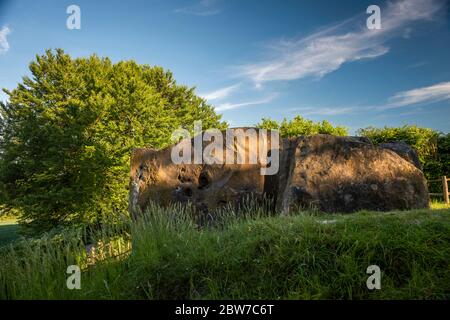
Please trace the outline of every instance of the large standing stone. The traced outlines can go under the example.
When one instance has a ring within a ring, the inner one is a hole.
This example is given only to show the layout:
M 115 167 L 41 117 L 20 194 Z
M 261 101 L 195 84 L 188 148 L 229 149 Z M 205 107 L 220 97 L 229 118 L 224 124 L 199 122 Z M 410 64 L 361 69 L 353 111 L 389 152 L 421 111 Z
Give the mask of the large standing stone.
M 152 149 L 143 148 L 134 150 L 131 159 L 130 204 L 130 211 L 133 217 L 140 211 L 144 211 L 150 201 L 157 203 L 162 206 L 167 206 L 176 202 L 186 203 L 192 196 L 192 190 L 197 183 L 201 169 L 200 165 L 191 164 L 177 165 L 172 162 L 171 157 L 171 148 L 167 148 L 159 151 Z
M 262 132 L 253 128 L 237 128 L 232 131 L 237 133 L 251 129 L 254 134 L 251 139 L 247 137 L 243 140 L 236 139 L 233 144 L 227 144 L 225 131 L 221 132 L 223 139 L 222 164 L 174 164 L 171 157 L 174 146 L 159 151 L 143 148 L 134 150 L 131 159 L 131 176 L 130 211 L 134 214 L 139 210 L 144 211 L 150 200 L 164 206 L 175 203 L 184 203 L 191 202 L 200 213 L 209 213 L 221 207 L 227 205 L 237 209 L 247 198 L 260 199 L 265 193 L 266 176 L 261 174 L 261 169 L 268 166 L 260 161 L 259 152 L 267 152 L 258 148 Z M 235 154 L 233 163 L 225 163 L 227 150 L 232 150 Z M 271 149 L 271 137 L 269 129 L 266 136 L 267 150 Z M 238 152 L 246 157 L 238 164 Z M 202 150 L 206 149 L 210 142 L 203 141 Z M 194 138 L 190 142 L 193 148 L 195 143 Z M 195 162 L 192 154 L 191 163 Z M 258 160 L 250 162 L 250 158 Z
M 379 147 L 386 149 L 392 150 L 406 160 L 410 162 L 415 165 L 418 169 L 422 170 L 422 168 L 417 152 L 410 146 L 403 141 L 394 141 L 392 142 L 388 142 L 379 144 Z
M 299 207 L 304 208 L 314 207 L 326 212 L 352 212 L 364 209 L 384 211 L 398 209 L 428 208 L 428 193 L 426 181 L 422 172 L 412 164 L 390 150 L 377 147 L 362 139 L 351 137 L 338 137 L 327 135 L 316 135 L 288 140 L 285 151 L 288 156 L 282 158 L 287 162 L 280 167 L 290 171 L 283 174 L 287 179 L 278 185 L 277 200 L 277 209 L 286 213 Z
M 210 213 L 226 205 L 238 209 L 244 198 L 251 197 L 257 200 L 264 196 L 273 199 L 276 211 L 285 213 L 302 208 L 317 208 L 326 212 L 352 212 L 363 209 L 376 210 L 411 209 L 428 207 L 428 192 L 426 182 L 421 170 L 391 150 L 375 146 L 367 138 L 353 137 L 338 137 L 327 135 L 319 135 L 280 139 L 273 145 L 269 134 L 268 139 L 268 150 L 279 153 L 279 171 L 274 175 L 261 175 L 261 168 L 268 167 L 258 159 L 257 163 L 248 164 L 250 157 L 261 151 L 256 145 L 261 138 L 260 131 L 256 129 L 257 139 L 238 141 L 232 146 L 224 143 L 223 157 L 230 148 L 243 151 L 246 155 L 244 164 L 174 164 L 171 157 L 173 146 L 158 151 L 151 149 L 135 149 L 131 159 L 130 210 L 134 216 L 137 212 L 145 210 L 150 200 L 164 206 L 176 203 L 192 203 L 200 213 Z M 212 142 L 203 142 L 203 150 Z M 194 138 L 187 143 L 194 145 Z M 226 132 L 221 132 L 224 141 Z

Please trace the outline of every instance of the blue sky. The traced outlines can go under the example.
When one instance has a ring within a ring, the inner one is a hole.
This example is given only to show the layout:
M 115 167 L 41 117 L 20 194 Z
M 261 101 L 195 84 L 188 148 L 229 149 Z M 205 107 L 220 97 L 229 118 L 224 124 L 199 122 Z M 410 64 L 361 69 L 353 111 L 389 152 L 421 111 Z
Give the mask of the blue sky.
M 73 56 L 87 56 L 93 53 L 109 57 L 114 61 L 133 59 L 140 63 L 159 65 L 172 71 L 178 82 L 197 88 L 197 93 L 205 97 L 232 126 L 253 125 L 264 116 L 280 120 L 285 117 L 289 119 L 298 114 L 314 120 L 328 120 L 335 124 L 347 126 L 353 133 L 360 127 L 373 126 L 416 124 L 450 133 L 450 18 L 448 1 L 434 0 L 382 1 L 349 0 L 331 1 L 204 0 L 91 1 L 71 0 L 11 1 L 0 0 L 0 87 L 11 89 L 27 74 L 29 62 L 48 48 L 62 48 Z M 66 28 L 67 7 L 74 4 L 81 8 L 81 30 L 70 30 Z M 381 9 L 381 30 L 369 30 L 366 25 L 368 5 L 378 5 Z M 0 94 L 0 100 L 6 100 L 6 95 Z

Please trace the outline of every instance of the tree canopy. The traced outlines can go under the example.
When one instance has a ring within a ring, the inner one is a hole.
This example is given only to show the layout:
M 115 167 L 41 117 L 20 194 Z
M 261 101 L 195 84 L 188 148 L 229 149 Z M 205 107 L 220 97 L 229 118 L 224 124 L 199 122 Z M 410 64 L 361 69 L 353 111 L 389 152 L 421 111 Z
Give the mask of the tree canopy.
M 112 218 L 116 212 L 126 209 L 129 166 L 129 157 L 132 149 L 138 147 L 161 148 L 169 144 L 172 131 L 183 126 L 191 131 L 194 120 L 202 120 L 204 129 L 212 127 L 221 128 L 226 127 L 212 107 L 194 93 L 194 89 L 176 83 L 171 72 L 156 66 L 141 65 L 133 61 L 121 61 L 113 64 L 109 59 L 93 55 L 88 58 L 72 58 L 61 49 L 48 50 L 29 65 L 31 76 L 26 76 L 12 91 L 4 90 L 9 96 L 8 102 L 0 104 L 0 197 L 4 205 L 22 210 L 21 221 L 34 230 L 45 231 L 57 224 L 92 221 L 107 217 Z
M 348 134 L 347 128 L 340 126 L 334 126 L 329 122 L 325 120 L 319 122 L 315 122 L 311 120 L 306 119 L 300 116 L 296 116 L 290 121 L 283 119 L 280 123 L 275 120 L 267 118 L 263 118 L 260 123 L 254 125 L 259 128 L 270 129 L 275 129 L 279 130 L 282 137 L 294 137 L 302 135 L 325 134 L 329 134 L 333 135 L 344 136 Z

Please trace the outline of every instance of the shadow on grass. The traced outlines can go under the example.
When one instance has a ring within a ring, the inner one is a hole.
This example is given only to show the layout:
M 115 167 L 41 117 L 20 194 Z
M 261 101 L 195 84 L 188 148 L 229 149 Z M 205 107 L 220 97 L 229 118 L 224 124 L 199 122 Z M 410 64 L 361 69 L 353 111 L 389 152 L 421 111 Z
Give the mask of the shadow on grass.
M 19 225 L 15 222 L 10 222 L 12 223 L 6 222 L 0 222 L 0 247 L 1 247 L 10 243 L 18 239 L 19 237 Z

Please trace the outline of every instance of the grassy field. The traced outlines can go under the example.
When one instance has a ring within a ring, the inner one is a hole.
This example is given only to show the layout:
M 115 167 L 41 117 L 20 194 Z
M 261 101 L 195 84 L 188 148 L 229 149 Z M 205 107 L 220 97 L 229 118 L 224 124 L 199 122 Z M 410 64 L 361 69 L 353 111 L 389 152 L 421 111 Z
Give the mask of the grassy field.
M 14 246 L 3 247 L 0 253 L 0 299 L 273 299 L 450 299 L 450 209 L 421 210 L 382 213 L 364 212 L 348 215 L 327 215 L 318 213 L 300 212 L 296 215 L 271 217 L 261 213 L 252 217 L 228 219 L 223 226 L 201 230 L 178 209 L 163 209 L 155 207 L 139 223 L 121 226 L 98 235 L 98 239 L 112 243 L 110 249 L 105 249 L 95 264 L 89 263 L 84 244 L 78 231 L 69 231 L 59 236 L 48 236 L 41 239 L 16 242 Z M 66 267 L 74 263 L 82 267 L 81 290 L 69 290 L 66 286 Z M 376 264 L 382 271 L 381 290 L 369 291 L 366 286 L 366 267 Z M 133 247 L 132 254 L 126 252 L 130 237 L 130 231 Z
M 450 209 L 450 204 L 445 204 L 444 202 L 438 201 L 435 200 L 430 203 L 430 208 L 433 209 Z

